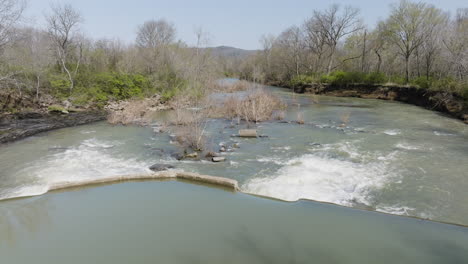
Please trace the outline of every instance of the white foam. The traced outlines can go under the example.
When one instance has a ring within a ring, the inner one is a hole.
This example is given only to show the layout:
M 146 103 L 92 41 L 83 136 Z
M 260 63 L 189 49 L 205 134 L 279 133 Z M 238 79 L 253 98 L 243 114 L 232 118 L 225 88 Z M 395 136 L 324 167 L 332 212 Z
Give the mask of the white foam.
M 78 146 L 69 148 L 63 152 L 55 153 L 25 166 L 22 170 L 17 173 L 17 177 L 28 178 L 31 184 L 6 190 L 1 194 L 1 199 L 38 195 L 47 192 L 49 186 L 63 182 L 78 182 L 103 177 L 141 173 L 151 173 L 148 168 L 150 164 L 132 159 L 127 159 L 111 153 L 109 148 L 114 145 L 107 142 L 93 139 L 84 141 Z
M 419 146 L 411 145 L 407 143 L 401 142 L 403 143 L 398 143 L 396 146 L 396 148 L 407 150 L 417 150 L 421 148 Z
M 376 209 L 376 211 L 382 212 L 390 214 L 400 215 L 404 215 L 408 216 L 409 215 L 413 215 L 412 212 L 416 210 L 415 209 L 407 206 L 403 206 L 396 205 L 392 206 L 378 206 Z
M 397 129 L 393 129 L 391 130 L 386 130 L 383 132 L 384 134 L 392 136 L 399 135 L 401 134 L 401 131 Z
M 385 164 L 381 162 L 377 163 L 369 163 L 365 164 L 325 157 L 313 154 L 308 154 L 301 157 L 290 160 L 287 165 L 282 168 L 274 175 L 270 177 L 258 177 L 250 180 L 243 185 L 242 189 L 247 192 L 273 197 L 289 201 L 295 201 L 303 198 L 349 206 L 356 202 L 370 205 L 371 201 L 370 192 L 382 187 L 392 175 Z
M 433 131 L 434 134 L 438 136 L 455 136 L 455 134 L 441 132 L 439 131 Z

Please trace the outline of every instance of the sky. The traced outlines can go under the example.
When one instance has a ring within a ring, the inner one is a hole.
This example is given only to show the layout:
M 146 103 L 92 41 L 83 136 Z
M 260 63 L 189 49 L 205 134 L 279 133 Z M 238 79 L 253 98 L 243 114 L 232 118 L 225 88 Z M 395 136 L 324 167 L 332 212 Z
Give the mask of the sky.
M 81 26 L 81 31 L 93 39 L 106 38 L 118 38 L 128 43 L 132 42 L 135 38 L 138 25 L 142 24 L 146 20 L 163 18 L 171 22 L 177 27 L 177 38 L 192 46 L 196 41 L 194 30 L 201 27 L 209 36 L 208 46 L 219 46 L 223 45 L 246 49 L 261 49 L 259 40 L 262 35 L 267 34 L 277 35 L 289 26 L 302 24 L 307 18 L 311 17 L 313 10 L 323 10 L 335 3 L 345 6 L 349 5 L 359 8 L 364 22 L 372 28 L 380 19 L 384 19 L 390 13 L 390 5 L 398 2 L 398 0 L 338 0 L 334 1 L 316 0 L 197 0 L 190 1 L 174 0 L 61 0 L 29 0 L 27 9 L 25 13 L 26 18 L 24 23 L 45 27 L 44 16 L 49 10 L 51 3 L 67 3 L 79 10 L 84 18 L 84 22 Z M 440 0 L 426 0 L 426 2 L 453 13 L 460 7 L 468 7 L 468 2 L 464 0 L 443 0 L 443 6 Z

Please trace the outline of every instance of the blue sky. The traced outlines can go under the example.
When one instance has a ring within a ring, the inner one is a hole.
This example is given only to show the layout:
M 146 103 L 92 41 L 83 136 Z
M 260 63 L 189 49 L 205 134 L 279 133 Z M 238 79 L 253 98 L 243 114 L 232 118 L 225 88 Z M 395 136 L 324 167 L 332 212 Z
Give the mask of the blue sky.
M 390 4 L 397 3 L 398 0 L 339 0 L 335 1 L 303 0 L 235 0 L 228 1 L 218 0 L 197 0 L 191 1 L 173 0 L 169 1 L 157 0 L 131 0 L 127 1 L 111 0 L 29 0 L 26 14 L 28 23 L 44 26 L 43 14 L 47 12 L 51 3 L 70 3 L 81 12 L 85 20 L 81 30 L 94 39 L 116 37 L 128 42 L 134 40 L 137 26 L 146 20 L 164 18 L 177 26 L 178 38 L 190 44 L 195 43 L 194 28 L 201 27 L 210 34 L 209 46 L 227 45 L 247 49 L 255 49 L 260 48 L 259 39 L 264 34 L 271 33 L 276 35 L 286 28 L 294 24 L 298 25 L 311 15 L 312 11 L 325 9 L 331 4 L 351 5 L 360 8 L 364 21 L 372 27 L 378 20 L 386 17 L 390 9 Z M 452 13 L 459 7 L 468 7 L 467 0 L 444 0 L 442 6 L 439 0 L 427 0 L 425 1 Z

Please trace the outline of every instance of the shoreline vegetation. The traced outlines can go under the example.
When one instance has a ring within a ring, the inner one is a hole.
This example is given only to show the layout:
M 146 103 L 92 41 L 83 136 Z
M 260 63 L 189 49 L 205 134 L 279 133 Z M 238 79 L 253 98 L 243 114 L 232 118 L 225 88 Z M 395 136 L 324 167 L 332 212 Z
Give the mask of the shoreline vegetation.
M 415 85 L 404 85 L 392 83 L 346 82 L 303 82 L 295 80 L 287 82 L 273 82 L 265 83 L 268 85 L 277 86 L 291 89 L 294 93 L 301 93 L 342 97 L 352 97 L 368 99 L 375 99 L 404 102 L 408 104 L 422 107 L 429 110 L 443 113 L 450 117 L 458 119 L 468 125 L 468 97 L 457 92 L 421 88 Z
M 372 27 L 363 23 L 359 9 L 349 6 L 331 5 L 328 9 L 312 11 L 310 16 L 301 24 L 290 26 L 278 35 L 265 35 L 261 38 L 262 50 L 250 56 L 240 65 L 228 73 L 243 79 L 266 84 L 291 88 L 295 91 L 331 95 L 369 98 L 392 99 L 447 113 L 468 123 L 468 77 L 468 8 L 460 8 L 454 13 L 449 13 L 434 5 L 422 2 L 402 0 L 391 5 L 390 13 Z M 385 95 L 387 87 L 391 95 Z
M 300 25 L 289 27 L 277 36 L 265 35 L 261 38 L 262 50 L 240 52 L 230 56 L 227 47 L 208 48 L 209 34 L 201 27 L 193 31 L 197 43 L 191 46 L 178 39 L 175 25 L 165 19 L 154 19 L 145 21 L 137 27 L 135 41 L 128 45 L 117 39 L 91 39 L 81 32 L 85 20 L 79 10 L 68 4 L 53 4 L 45 15 L 45 27 L 31 26 L 20 23 L 26 6 L 23 1 L 5 0 L 5 8 L 0 14 L 6 28 L 0 34 L 0 78 L 0 133 L 6 142 L 51 129 L 100 120 L 95 113 L 105 111 L 109 112 L 109 123 L 114 124 L 128 124 L 147 125 L 152 114 L 157 111 L 171 109 L 176 112 L 172 126 L 177 123 L 181 131 L 196 131 L 195 136 L 183 144 L 195 149 L 200 149 L 206 117 L 223 117 L 245 122 L 249 125 L 269 119 L 280 119 L 285 115 L 282 103 L 264 91 L 251 92 L 247 99 L 229 98 L 221 110 L 218 102 L 207 102 L 211 94 L 252 90 L 252 85 L 246 82 L 239 82 L 232 85 L 220 85 L 218 80 L 224 77 L 236 77 L 244 80 L 292 88 L 296 92 L 395 100 L 442 112 L 468 123 L 468 87 L 467 78 L 468 8 L 459 8 L 455 14 L 450 14 L 433 5 L 403 0 L 391 6 L 390 14 L 372 29 L 363 23 L 359 9 L 348 6 L 332 5 L 326 10 L 311 10 L 311 16 Z M 57 124 L 31 132 L 12 132 L 17 127 L 40 120 L 55 120 Z M 76 117 L 88 112 L 92 117 L 76 122 L 66 122 L 68 113 Z M 210 109 L 196 112 L 197 117 L 187 113 L 187 108 L 204 108 L 208 104 Z M 298 114 L 297 123 L 302 124 L 304 117 Z M 196 122 L 188 122 L 183 120 L 192 118 Z

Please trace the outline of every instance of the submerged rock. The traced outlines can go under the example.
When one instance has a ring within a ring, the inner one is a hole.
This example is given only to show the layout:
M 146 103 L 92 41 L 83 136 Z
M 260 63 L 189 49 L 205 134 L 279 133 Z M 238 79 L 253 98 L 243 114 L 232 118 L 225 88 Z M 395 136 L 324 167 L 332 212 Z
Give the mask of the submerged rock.
M 175 168 L 174 166 L 166 164 L 155 164 L 148 168 L 151 170 L 157 172 L 166 170 Z
M 179 161 L 184 159 L 186 157 L 182 154 L 178 153 L 173 153 L 175 154 L 171 154 L 171 158 L 172 157 Z

